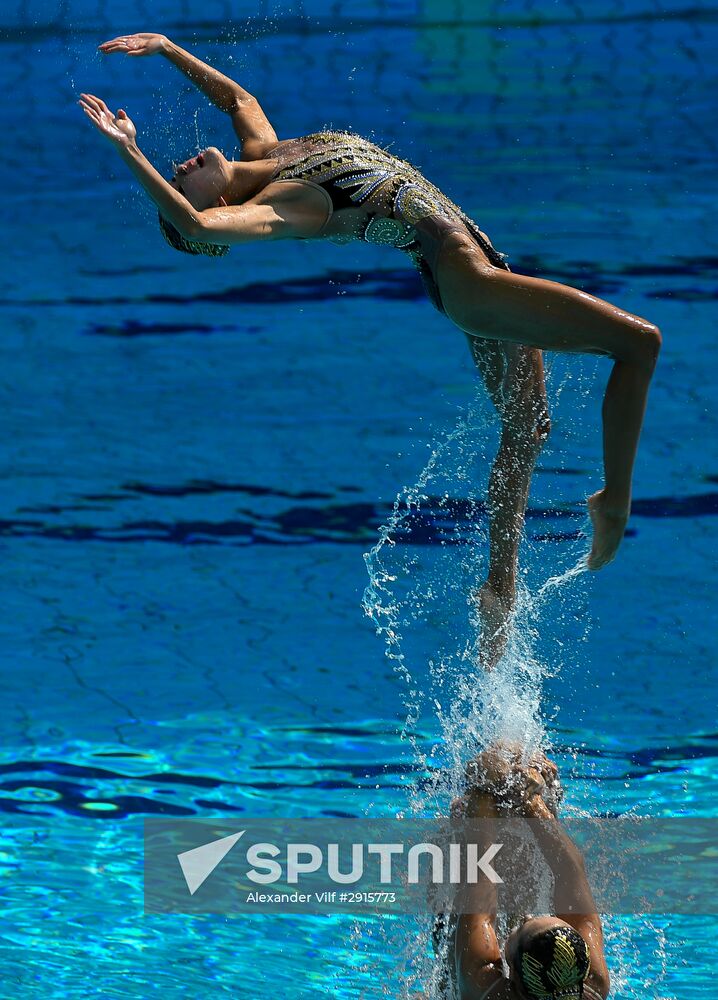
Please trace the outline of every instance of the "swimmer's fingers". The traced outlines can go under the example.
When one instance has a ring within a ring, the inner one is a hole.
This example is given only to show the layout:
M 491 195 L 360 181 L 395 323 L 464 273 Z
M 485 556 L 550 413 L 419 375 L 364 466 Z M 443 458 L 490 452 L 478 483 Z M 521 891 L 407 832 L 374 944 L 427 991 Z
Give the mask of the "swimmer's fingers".
M 529 765 L 538 769 L 541 773 L 547 785 L 551 784 L 558 779 L 558 769 L 555 763 L 547 757 L 545 753 L 539 750 L 533 753 L 529 759 Z
M 98 50 L 105 54 L 109 54 L 113 52 L 126 52 L 128 47 L 125 40 L 119 38 L 102 43 L 98 46 Z
M 535 751 L 526 759 L 526 750 L 520 743 L 503 740 L 481 753 L 467 765 L 467 786 L 488 792 L 504 802 L 508 808 L 522 810 L 530 799 L 536 795 L 550 802 L 554 814 L 563 794 L 558 777 L 558 767 L 541 750 Z
M 120 110 L 115 117 L 105 103 L 94 95 L 83 93 L 78 103 L 96 127 L 112 141 L 117 144 L 126 144 L 136 138 L 136 130 L 134 124 L 124 111 Z
M 95 117 L 92 112 L 85 108 L 83 110 L 86 115 L 93 123 L 96 127 L 101 128 Z
M 92 109 L 83 106 L 83 110 L 86 115 L 93 123 L 98 130 L 113 142 L 118 143 L 121 141 L 121 133 L 110 125 L 107 122 L 101 115 Z
M 565 791 L 559 777 L 557 777 L 551 784 L 547 784 L 547 788 L 550 795 L 555 800 L 557 804 L 563 800 L 565 793 Z
M 100 131 L 107 131 L 106 123 L 99 112 L 94 108 L 80 100 L 79 104 L 86 115 Z
M 543 780 L 545 784 L 540 794 L 553 815 L 557 816 L 559 806 L 564 796 L 564 790 L 560 780 L 558 769 L 554 763 L 544 756 L 543 764 L 540 769 Z
M 128 54 L 141 52 L 144 45 L 136 36 L 119 36 L 99 45 L 98 49 L 105 54 L 109 54 L 115 52 L 123 52 Z
M 538 796 L 554 818 L 558 818 L 558 809 L 563 798 L 563 790 L 560 785 L 556 784 L 550 787 L 547 787 L 543 794 Z
M 555 806 L 551 803 L 548 803 L 541 795 L 537 794 L 527 801 L 522 813 L 529 818 L 546 819 L 557 818 Z
M 536 767 L 548 773 L 552 771 L 557 773 L 557 766 L 546 755 L 543 750 L 535 750 L 526 758 L 526 747 L 518 741 L 513 741 L 503 740 L 498 742 L 492 747 L 492 751 L 512 760 L 516 763 L 520 763 L 526 761 L 528 765 Z
M 500 748 L 491 748 L 480 753 L 466 765 L 466 778 L 468 786 L 495 787 L 501 784 L 507 780 L 511 774 L 512 768 L 510 761 Z
M 82 102 L 101 115 L 105 115 L 111 122 L 114 117 L 112 113 L 104 101 L 96 96 L 88 93 L 81 93 Z
M 99 45 L 98 49 L 105 54 L 110 54 L 114 52 L 121 52 L 131 56 L 147 56 L 162 51 L 167 41 L 166 36 L 154 33 L 137 33 L 129 35 L 118 36 Z
M 544 756 L 544 761 L 541 770 L 547 785 L 552 785 L 559 780 L 558 768 L 556 764 L 546 756 Z
M 529 797 L 538 792 L 539 793 L 546 787 L 546 783 L 540 770 L 533 767 L 529 766 L 524 773 L 526 783 L 525 792 Z
M 85 93 L 80 94 L 81 99 L 79 103 L 84 107 L 88 107 L 99 114 L 102 109 L 97 99 L 92 95 Z

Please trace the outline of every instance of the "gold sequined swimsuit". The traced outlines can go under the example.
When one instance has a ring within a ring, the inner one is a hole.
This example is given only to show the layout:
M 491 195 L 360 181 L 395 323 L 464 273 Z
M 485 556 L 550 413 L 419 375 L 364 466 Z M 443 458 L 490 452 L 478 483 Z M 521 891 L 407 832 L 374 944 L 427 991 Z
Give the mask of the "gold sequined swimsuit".
M 472 237 L 494 266 L 509 270 L 505 255 L 496 250 L 477 225 L 414 167 L 361 136 L 349 132 L 326 131 L 283 142 L 265 154 L 267 158 L 277 159 L 278 163 L 269 181 L 301 180 L 322 188 L 330 197 L 332 211 L 348 208 L 365 208 L 367 214 L 354 232 L 327 238 L 339 244 L 358 239 L 371 243 L 393 246 L 407 253 L 419 271 L 429 297 L 439 311 L 444 311 L 434 273 L 440 245 L 446 235 L 457 230 Z

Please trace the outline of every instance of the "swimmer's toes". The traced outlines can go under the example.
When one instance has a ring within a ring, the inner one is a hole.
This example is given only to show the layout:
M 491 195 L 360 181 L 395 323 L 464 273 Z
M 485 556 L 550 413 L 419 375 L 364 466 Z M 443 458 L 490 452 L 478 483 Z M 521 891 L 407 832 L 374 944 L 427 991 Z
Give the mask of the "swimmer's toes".
M 591 552 L 587 560 L 588 569 L 594 571 L 602 568 L 613 560 L 623 539 L 628 518 L 628 514 L 623 512 L 605 509 L 602 503 L 602 495 L 600 491 L 588 499 L 588 507 L 593 527 L 593 539 Z
M 594 531 L 592 547 L 587 563 L 589 570 L 595 571 L 602 568 L 613 560 L 624 537 L 626 519 L 616 518 L 618 519 L 594 519 Z

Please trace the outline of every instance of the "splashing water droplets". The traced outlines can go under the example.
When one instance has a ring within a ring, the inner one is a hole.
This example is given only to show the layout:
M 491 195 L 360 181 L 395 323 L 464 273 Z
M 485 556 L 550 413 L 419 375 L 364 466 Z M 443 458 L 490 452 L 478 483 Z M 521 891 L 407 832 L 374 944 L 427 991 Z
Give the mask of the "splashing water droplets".
M 488 470 L 491 460 L 488 421 L 475 405 L 431 449 L 429 458 L 416 483 L 401 489 L 375 546 L 364 556 L 369 578 L 362 605 L 385 645 L 385 654 L 405 683 L 403 693 L 407 719 L 403 730 L 429 718 L 437 742 L 432 752 L 442 767 L 429 792 L 413 790 L 412 810 L 417 813 L 444 805 L 448 794 L 458 794 L 466 760 L 498 739 L 520 742 L 529 751 L 546 743 L 546 733 L 539 714 L 542 683 L 547 672 L 534 651 L 544 594 L 559 590 L 581 572 L 576 567 L 548 581 L 532 595 L 522 574 L 510 638 L 505 655 L 492 673 L 485 673 L 480 660 L 480 639 L 473 595 L 485 570 L 488 536 L 481 484 L 477 484 L 477 470 Z M 417 556 L 415 545 L 430 527 L 432 544 L 422 546 Z M 413 747 L 417 762 L 426 756 L 414 740 Z
M 406 714 L 401 736 L 410 742 L 415 772 L 421 776 L 407 787 L 406 816 L 447 815 L 451 799 L 463 794 L 466 764 L 477 752 L 500 740 L 520 743 L 528 754 L 549 742 L 540 709 L 544 679 L 561 669 L 564 656 L 564 620 L 577 619 L 574 584 L 585 572 L 585 556 L 565 571 L 533 584 L 537 573 L 545 578 L 546 549 L 542 547 L 536 560 L 535 543 L 524 542 L 528 572 L 522 572 L 506 652 L 490 674 L 482 668 L 475 595 L 487 569 L 488 529 L 485 501 L 486 481 L 493 458 L 494 426 L 478 399 L 450 430 L 432 444 L 427 461 L 416 482 L 400 490 L 374 547 L 364 556 L 369 578 L 362 604 L 384 646 L 384 652 L 401 682 L 401 693 Z M 388 940 L 390 928 L 386 926 L 386 949 L 404 950 L 404 986 L 411 997 L 411 983 L 422 984 L 429 997 L 440 997 L 441 964 L 412 946 Z M 555 621 L 558 640 L 553 644 L 557 654 L 540 652 L 541 643 Z M 425 938 L 433 920 L 427 917 L 416 933 Z
M 540 600 L 547 594 L 563 586 L 577 577 L 585 573 L 589 572 L 588 563 L 588 555 L 582 554 L 574 565 L 560 574 L 551 577 L 543 583 L 536 593 L 536 599 Z

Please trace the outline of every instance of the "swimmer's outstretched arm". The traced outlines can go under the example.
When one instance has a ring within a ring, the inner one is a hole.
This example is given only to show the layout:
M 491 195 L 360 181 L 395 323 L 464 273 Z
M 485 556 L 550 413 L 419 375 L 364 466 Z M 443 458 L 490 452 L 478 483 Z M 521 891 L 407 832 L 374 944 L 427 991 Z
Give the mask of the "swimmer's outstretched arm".
M 467 789 L 465 796 L 452 802 L 452 815 L 459 819 L 482 820 L 481 829 L 473 831 L 473 835 L 483 838 L 486 848 L 497 840 L 493 832 L 494 821 L 504 814 L 531 815 L 533 803 L 538 800 L 553 819 L 553 812 L 544 804 L 544 795 L 555 805 L 559 798 L 557 767 L 542 753 L 538 752 L 525 759 L 521 746 L 507 743 L 498 743 L 468 763 L 466 771 Z M 496 933 L 497 901 L 497 887 L 486 878 L 477 883 L 460 887 L 460 909 L 455 938 L 455 969 L 461 1000 L 483 1000 L 504 979 L 501 955 Z M 508 994 L 499 992 L 497 998 Z
M 242 144 L 241 159 L 254 159 L 262 155 L 265 149 L 278 141 L 275 132 L 256 98 L 237 83 L 180 47 L 163 35 L 151 32 L 120 36 L 101 44 L 98 49 L 106 54 L 120 52 L 132 56 L 160 54 L 175 66 L 220 110 L 230 116 L 235 131 Z
M 540 796 L 534 796 L 525 809 L 525 814 L 528 818 L 540 821 L 531 823 L 531 830 L 554 877 L 554 898 L 556 915 L 579 932 L 589 947 L 590 961 L 590 970 L 587 981 L 601 997 L 607 997 L 610 989 L 610 978 L 605 956 L 602 925 L 588 880 L 582 854 L 556 816 L 552 814 Z
M 461 1000 L 483 1000 L 496 984 L 504 979 L 502 970 L 501 955 L 496 932 L 497 904 L 497 887 L 486 878 L 477 883 L 460 887 L 462 914 L 458 918 L 454 942 L 454 965 L 457 984 Z M 496 801 L 491 794 L 474 791 L 469 794 L 465 800 L 457 800 L 451 810 L 457 818 L 479 819 L 483 821 L 479 835 L 486 843 L 478 845 L 479 853 L 497 839 L 492 836 L 493 822 L 500 815 Z
M 184 196 L 161 175 L 138 148 L 134 124 L 122 108 L 114 116 L 103 100 L 91 94 L 82 94 L 79 104 L 98 130 L 111 141 L 119 154 L 163 215 L 185 238 L 229 245 L 267 239 L 279 239 L 297 235 L 309 235 L 317 226 L 312 214 L 291 203 L 291 192 L 287 195 L 288 203 L 251 200 L 243 204 L 197 211 Z
M 155 203 L 165 218 L 184 235 L 195 225 L 199 214 L 184 196 L 163 178 L 137 146 L 136 126 L 122 108 L 114 115 L 104 101 L 91 94 L 83 93 L 78 103 L 95 126 L 112 144 Z

